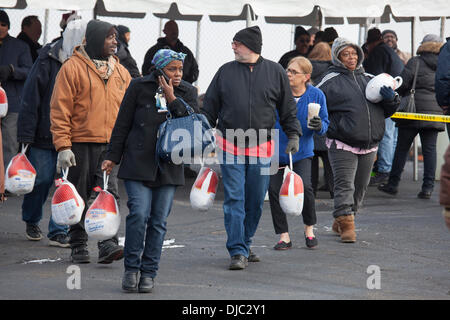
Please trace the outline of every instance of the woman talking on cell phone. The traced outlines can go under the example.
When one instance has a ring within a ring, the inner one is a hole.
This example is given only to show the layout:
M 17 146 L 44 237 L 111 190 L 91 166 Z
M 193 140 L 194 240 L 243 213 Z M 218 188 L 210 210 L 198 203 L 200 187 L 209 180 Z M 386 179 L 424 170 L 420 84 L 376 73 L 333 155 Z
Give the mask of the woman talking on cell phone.
M 184 184 L 183 164 L 177 164 L 166 162 L 157 162 L 155 154 L 158 128 L 164 122 L 169 110 L 172 117 L 181 117 L 187 115 L 187 110 L 180 97 L 197 112 L 197 89 L 182 79 L 185 54 L 162 48 L 154 55 L 153 62 L 156 69 L 149 75 L 132 81 L 124 96 L 111 138 L 106 159 L 102 165 L 102 170 L 111 171 L 114 166 L 120 164 L 118 178 L 123 179 L 128 197 L 127 204 L 129 211 L 126 221 L 126 232 L 124 254 L 125 271 L 122 282 L 122 290 L 129 292 L 152 292 L 154 285 L 154 279 L 157 273 L 164 238 L 166 231 L 166 221 L 170 212 L 176 187 Z

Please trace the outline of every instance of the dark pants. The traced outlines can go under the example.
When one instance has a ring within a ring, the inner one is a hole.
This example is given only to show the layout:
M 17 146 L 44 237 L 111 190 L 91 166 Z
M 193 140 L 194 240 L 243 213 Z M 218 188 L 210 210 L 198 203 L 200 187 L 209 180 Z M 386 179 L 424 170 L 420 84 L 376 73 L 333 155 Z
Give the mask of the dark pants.
M 17 127 L 18 113 L 14 112 L 9 112 L 2 120 L 1 125 L 3 148 L 3 158 L 4 164 L 5 170 L 11 160 L 19 151 L 20 146 L 17 140 Z
M 70 242 L 72 248 L 80 246 L 84 246 L 87 244 L 88 236 L 84 228 L 84 221 L 86 212 L 95 199 L 98 193 L 92 190 L 94 187 L 99 186 L 103 189 L 103 172 L 101 166 L 106 154 L 106 144 L 92 143 L 73 143 L 71 149 L 75 156 L 77 166 L 69 167 L 68 179 L 75 187 L 85 203 L 85 207 L 81 221 L 77 224 L 71 226 L 69 230 Z M 118 187 L 117 176 L 118 166 L 115 166 L 109 178 L 108 191 L 114 195 L 118 200 Z M 112 240 L 116 243 L 119 242 L 116 235 Z M 99 242 L 99 247 L 104 242 Z
M 370 176 L 376 153 L 372 152 L 367 154 L 355 154 L 349 151 L 337 149 L 334 142 L 329 149 L 329 156 L 331 165 L 333 170 L 334 182 L 334 206 L 333 217 L 338 218 L 339 216 L 356 214 L 358 210 L 361 206 L 370 180 Z
M 312 158 L 307 158 L 293 163 L 293 171 L 298 174 L 302 178 L 304 186 L 304 201 L 302 215 L 304 224 L 310 226 L 315 225 L 317 222 L 315 207 L 315 200 L 311 183 L 311 162 Z M 286 215 L 282 210 L 279 203 L 279 193 L 283 180 L 284 168 L 280 168 L 277 173 L 271 176 L 269 187 L 269 199 L 273 223 L 276 234 L 288 232 L 288 224 Z
M 438 132 L 437 130 L 421 130 L 413 128 L 402 128 L 400 127 L 398 131 L 398 139 L 391 171 L 389 178 L 389 184 L 396 187 L 398 186 L 400 181 L 402 172 L 404 168 L 409 151 L 416 135 L 419 134 L 421 140 L 424 163 L 424 169 L 422 190 L 427 191 L 433 191 L 435 176 L 437 159 L 436 158 L 436 144 Z
M 321 158 L 324 166 L 324 174 L 325 182 L 331 194 L 333 193 L 334 186 L 332 169 L 329 160 L 328 154 L 328 150 L 320 151 L 314 150 L 315 155 L 312 159 L 311 178 L 312 187 L 314 192 L 317 192 L 318 188 L 319 178 L 319 157 Z
M 125 180 L 125 186 L 128 196 L 128 200 L 127 205 L 129 209 L 129 213 L 126 219 L 126 230 L 124 254 L 124 262 L 125 270 L 135 272 L 141 271 L 142 276 L 154 278 L 156 276 L 159 265 L 164 239 L 166 233 L 167 218 L 170 213 L 175 192 L 177 186 L 169 185 L 151 188 L 147 187 L 140 181 Z

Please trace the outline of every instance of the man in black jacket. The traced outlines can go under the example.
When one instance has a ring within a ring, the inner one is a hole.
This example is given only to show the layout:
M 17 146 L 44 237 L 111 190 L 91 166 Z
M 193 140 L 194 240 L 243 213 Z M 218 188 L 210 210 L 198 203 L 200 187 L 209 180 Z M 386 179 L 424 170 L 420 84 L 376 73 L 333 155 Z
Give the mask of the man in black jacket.
M 374 28 L 368 31 L 367 44 L 367 48 L 369 53 L 367 59 L 364 63 L 364 67 L 365 71 L 376 76 L 381 73 L 386 73 L 394 77 L 399 76 L 403 70 L 404 66 L 402 61 L 393 49 L 384 43 L 380 29 Z M 378 185 L 386 181 L 391 170 L 395 149 L 395 142 L 397 134 L 395 124 L 391 118 L 385 118 L 385 130 L 383 138 L 379 145 L 376 164 L 377 170 L 376 175 L 371 180 L 369 185 L 374 186 Z
M 280 58 L 279 62 L 285 70 L 286 69 L 290 60 L 298 56 L 302 56 L 306 57 L 310 50 L 310 43 L 311 37 L 309 33 L 301 26 L 297 26 L 295 30 L 294 41 L 296 48 L 293 50 L 286 53 Z
M 184 61 L 183 70 L 183 75 L 182 79 L 192 84 L 198 79 L 199 71 L 197 63 L 193 54 L 178 38 L 179 32 L 177 23 L 173 20 L 169 20 L 165 25 L 163 31 L 166 36 L 162 37 L 157 40 L 157 44 L 150 48 L 145 55 L 144 60 L 142 67 L 142 75 L 144 76 L 150 74 L 153 70 L 154 67 L 152 63 L 152 60 L 156 52 L 161 49 L 170 49 L 176 52 L 181 52 L 187 55 Z
M 1 126 L 3 146 L 4 164 L 6 169 L 11 159 L 18 153 L 19 145 L 17 141 L 17 125 L 18 113 L 20 109 L 20 102 L 22 97 L 23 87 L 28 74 L 33 64 L 29 48 L 26 43 L 9 35 L 10 23 L 8 15 L 4 10 L 0 10 L 0 80 L 1 86 L 5 91 L 7 95 L 8 105 L 8 112 L 1 122 Z
M 298 151 L 299 139 L 301 128 L 296 116 L 297 109 L 290 88 L 288 77 L 280 64 L 261 58 L 262 37 L 258 25 L 239 31 L 233 39 L 232 46 L 235 56 L 235 61 L 224 64 L 215 75 L 205 95 L 202 111 L 212 126 L 216 126 L 218 130 L 217 138 L 218 146 L 224 152 L 219 152 L 225 195 L 223 207 L 225 224 L 228 238 L 226 245 L 231 258 L 230 270 L 243 270 L 249 262 L 259 261 L 258 257 L 250 251 L 250 246 L 261 216 L 264 198 L 267 191 L 270 177 L 269 169 L 272 152 L 275 143 L 269 133 L 274 128 L 277 112 L 283 129 L 289 138 L 286 153 Z
M 24 91 L 17 123 L 18 127 L 17 137 L 18 143 L 30 144 L 27 155 L 29 160 L 37 172 L 35 183 L 32 192 L 24 195 L 22 206 L 22 219 L 26 224 L 26 236 L 28 240 L 37 241 L 43 239 L 39 224 L 43 216 L 43 209 L 54 181 L 56 170 L 57 153 L 53 145 L 50 129 L 50 101 L 56 77 L 62 65 L 71 55 L 74 47 L 82 42 L 87 24 L 80 21 L 75 23 L 81 27 L 76 29 L 74 21 L 66 28 L 61 39 L 46 45 L 42 49 L 25 82 Z M 50 216 L 48 227 L 49 246 L 69 247 L 68 226 L 57 225 Z
M 21 27 L 21 31 L 16 38 L 25 42 L 30 47 L 30 51 L 32 58 L 34 64 L 39 54 L 39 50 L 43 47 L 37 42 L 41 36 L 42 32 L 42 26 L 37 16 L 33 15 L 25 17 L 22 21 Z
M 142 77 L 137 66 L 135 59 L 132 57 L 128 47 L 128 44 L 130 40 L 130 29 L 123 25 L 118 25 L 116 28 L 118 32 L 118 40 L 117 38 L 118 46 L 117 52 L 116 54 L 119 59 L 121 64 L 127 69 L 132 77 L 133 78 Z

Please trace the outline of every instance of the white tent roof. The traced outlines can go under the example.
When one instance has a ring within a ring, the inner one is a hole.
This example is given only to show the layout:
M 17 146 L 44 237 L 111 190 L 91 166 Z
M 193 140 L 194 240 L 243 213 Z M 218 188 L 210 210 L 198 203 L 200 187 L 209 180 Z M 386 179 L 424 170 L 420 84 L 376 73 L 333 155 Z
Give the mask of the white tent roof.
M 324 16 L 335 17 L 374 17 L 381 16 L 386 5 L 390 5 L 394 15 L 399 16 L 450 16 L 450 6 L 448 0 L 364 0 L 360 1 L 350 0 L 301 0 L 231 0 L 227 1 L 219 0 L 176 0 L 180 13 L 185 14 L 228 15 L 239 15 L 242 11 L 244 5 L 249 4 L 257 15 L 266 16 L 304 16 L 309 14 L 316 5 L 320 6 Z M 157 0 L 128 0 L 124 6 L 123 1 L 115 0 L 104 0 L 105 6 L 108 11 L 149 12 L 165 12 L 169 10 L 171 1 Z M 41 0 L 33 0 L 37 2 Z
M 400 17 L 406 17 L 419 16 L 423 17 L 450 16 L 450 9 L 449 0 L 346 0 L 268 0 L 178 0 L 174 1 L 168 0 L 103 0 L 107 11 L 128 12 L 167 12 L 172 2 L 176 2 L 181 14 L 190 15 L 240 15 L 245 4 L 249 4 L 257 15 L 278 17 L 285 16 L 304 16 L 309 14 L 316 5 L 320 6 L 322 12 L 325 17 L 378 17 L 383 14 L 385 6 L 390 5 L 394 15 Z M 36 8 L 78 10 L 89 10 L 95 7 L 96 0 L 26 0 L 29 8 Z M 17 0 L 0 0 L 0 7 L 14 7 Z

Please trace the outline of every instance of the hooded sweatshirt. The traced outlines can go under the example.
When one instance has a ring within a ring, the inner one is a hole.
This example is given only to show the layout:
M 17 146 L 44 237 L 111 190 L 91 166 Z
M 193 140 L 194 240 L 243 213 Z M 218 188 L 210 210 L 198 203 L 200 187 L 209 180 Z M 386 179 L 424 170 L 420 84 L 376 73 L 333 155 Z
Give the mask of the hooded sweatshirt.
M 362 49 L 357 45 L 343 38 L 336 38 L 332 47 L 332 64 L 317 87 L 321 89 L 325 95 L 327 100 L 327 105 L 330 122 L 327 133 L 328 138 L 340 141 L 351 147 L 368 150 L 376 147 L 383 136 L 385 128 L 385 124 L 384 119 L 391 116 L 396 110 L 400 100 L 397 94 L 393 101 L 382 101 L 379 103 L 372 103 L 365 98 L 365 90 L 368 83 L 372 76 L 364 72 L 362 65 L 364 55 Z M 349 46 L 354 47 L 358 54 L 358 61 L 355 71 L 348 70 L 338 58 L 340 52 Z
M 75 48 L 73 55 L 63 65 L 57 75 L 50 105 L 51 129 L 54 145 L 58 152 L 71 147 L 72 142 L 89 143 L 108 143 L 124 94 L 131 80 L 129 72 L 119 63 L 117 57 L 111 55 L 108 59 L 116 62 L 108 77 L 106 82 L 104 77 L 105 73 L 92 61 L 97 58 L 103 59 L 107 58 L 102 56 L 104 41 L 108 33 L 113 26 L 109 23 L 93 20 L 88 23 L 86 34 L 86 47 L 84 51 L 82 46 Z

